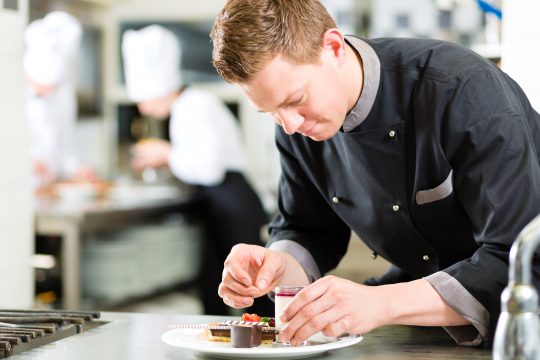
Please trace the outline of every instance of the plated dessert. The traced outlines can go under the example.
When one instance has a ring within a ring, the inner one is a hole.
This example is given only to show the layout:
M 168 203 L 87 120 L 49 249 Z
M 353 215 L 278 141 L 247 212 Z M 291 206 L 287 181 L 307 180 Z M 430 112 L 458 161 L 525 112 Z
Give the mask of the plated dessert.
M 309 357 L 324 353 L 324 352 L 350 346 L 356 344 L 362 340 L 362 336 L 351 335 L 338 338 L 330 338 L 319 336 L 312 336 L 305 346 L 285 346 L 274 342 L 278 332 L 276 328 L 274 319 L 265 318 L 252 314 L 244 314 L 241 320 L 214 322 L 216 323 L 185 324 L 169 325 L 171 329 L 162 335 L 162 340 L 169 345 L 191 350 L 213 357 L 232 359 L 285 359 L 289 360 Z
M 255 314 L 246 314 L 242 315 L 242 320 L 236 321 L 227 321 L 207 324 L 204 329 L 206 337 L 211 341 L 224 342 L 231 342 L 234 347 L 244 347 L 248 348 L 258 346 L 261 344 L 271 344 L 275 339 L 277 333 L 274 319 L 266 317 L 261 317 Z

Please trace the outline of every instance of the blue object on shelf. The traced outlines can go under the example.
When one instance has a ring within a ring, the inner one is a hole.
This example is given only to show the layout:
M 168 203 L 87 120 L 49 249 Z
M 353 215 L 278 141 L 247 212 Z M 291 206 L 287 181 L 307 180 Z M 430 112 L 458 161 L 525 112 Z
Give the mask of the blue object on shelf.
M 479 5 L 482 10 L 483 11 L 487 13 L 492 13 L 496 15 L 499 19 L 502 19 L 502 13 L 501 9 L 498 8 L 492 4 L 485 0 L 477 0 L 478 5 Z

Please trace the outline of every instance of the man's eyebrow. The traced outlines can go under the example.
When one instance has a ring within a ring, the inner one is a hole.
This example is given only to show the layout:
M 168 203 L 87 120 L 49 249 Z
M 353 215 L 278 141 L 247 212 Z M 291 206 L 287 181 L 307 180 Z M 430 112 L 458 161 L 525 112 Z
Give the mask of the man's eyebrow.
M 278 108 L 282 107 L 287 104 L 291 102 L 293 98 L 297 97 L 298 95 L 304 91 L 304 88 L 302 87 L 291 93 L 291 95 L 289 96 L 283 101 L 278 105 Z
M 304 87 L 298 89 L 293 92 L 276 107 L 277 109 L 282 107 L 288 103 L 295 97 L 300 93 L 304 91 Z M 258 112 L 263 113 L 267 113 L 267 111 L 259 110 L 257 110 Z

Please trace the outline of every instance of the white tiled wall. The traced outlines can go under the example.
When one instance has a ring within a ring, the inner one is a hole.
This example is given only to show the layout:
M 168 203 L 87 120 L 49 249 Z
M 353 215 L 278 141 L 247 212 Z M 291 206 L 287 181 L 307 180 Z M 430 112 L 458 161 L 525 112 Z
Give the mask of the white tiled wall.
M 540 12 L 540 2 L 537 0 L 530 0 L 512 1 L 508 0 L 503 2 L 502 67 L 505 71 L 517 81 L 527 94 L 534 108 L 540 112 L 540 28 L 538 25 L 538 15 Z
M 24 79 L 21 64 L 23 45 L 23 33 L 27 20 L 28 7 L 27 0 L 18 0 L 18 11 L 4 9 L 0 0 L 0 167 L 0 274 L 2 274 L 2 283 L 0 287 L 0 307 L 13 307 L 22 308 L 31 307 L 33 300 L 33 273 L 30 262 L 33 247 L 31 169 L 27 132 L 23 104 L 23 85 Z

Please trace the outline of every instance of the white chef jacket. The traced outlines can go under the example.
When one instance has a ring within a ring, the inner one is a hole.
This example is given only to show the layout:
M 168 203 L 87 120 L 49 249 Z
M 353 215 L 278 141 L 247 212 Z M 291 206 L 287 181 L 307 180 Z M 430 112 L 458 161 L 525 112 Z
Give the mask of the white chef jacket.
M 71 84 L 65 82 L 60 84 L 48 95 L 43 97 L 37 96 L 31 88 L 26 91 L 26 111 L 29 127 L 32 159 L 43 162 L 55 178 L 64 178 L 72 176 L 78 167 L 78 163 L 75 156 L 74 142 L 77 113 L 77 104 L 75 90 Z
M 217 185 L 223 181 L 227 171 L 244 172 L 247 167 L 247 162 L 242 144 L 239 126 L 231 112 L 218 98 L 203 90 L 187 87 L 183 91 L 173 105 L 170 123 L 170 134 L 172 149 L 169 159 L 169 165 L 173 174 L 185 183 L 208 186 Z

